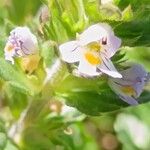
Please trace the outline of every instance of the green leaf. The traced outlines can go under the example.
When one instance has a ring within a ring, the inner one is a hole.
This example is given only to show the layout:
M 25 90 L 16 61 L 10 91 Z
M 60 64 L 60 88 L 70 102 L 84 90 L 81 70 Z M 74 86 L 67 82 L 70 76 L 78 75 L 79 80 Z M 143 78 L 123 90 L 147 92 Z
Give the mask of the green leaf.
M 0 149 L 2 149 L 3 150 L 5 147 L 7 143 L 7 136 L 5 132 L 7 132 L 5 130 L 5 126 L 4 122 L 0 119 Z
M 6 126 L 6 122 L 5 122 L 0 119 L 0 150 L 18 150 L 18 149 L 14 143 L 8 138 L 7 133 Z
M 85 8 L 83 4 L 83 1 L 79 0 L 62 0 L 64 1 L 59 0 L 57 1 L 53 0 L 51 1 L 47 1 L 50 3 L 48 4 L 51 14 L 51 18 L 49 22 L 44 27 L 44 33 L 46 37 L 59 43 L 59 44 L 68 40 L 68 38 L 75 38 L 77 32 L 80 32 L 87 26 L 88 22 L 88 18 L 86 15 Z M 68 6 L 70 7 L 65 7 Z
M 7 137 L 5 133 L 0 132 L 0 149 L 4 149 L 4 148 L 6 145 L 7 141 Z
M 4 80 L 5 81 L 9 82 L 9 84 L 10 84 L 16 88 L 24 93 L 26 93 L 32 95 L 36 93 L 37 91 L 38 93 L 38 87 L 34 86 L 24 74 L 20 71 L 19 70 L 17 67 L 11 64 L 4 59 L 2 58 L 0 58 L 0 78 Z
M 122 13 L 122 17 L 123 21 L 128 21 L 132 20 L 133 16 L 133 12 L 130 4 L 126 9 L 125 7 L 125 9 Z
M 20 146 L 22 149 L 35 150 L 35 149 L 38 150 L 45 150 L 53 147 L 54 146 L 48 137 L 45 135 L 38 129 L 34 127 L 31 127 L 27 128 L 23 131 L 22 136 L 21 143 L 20 141 Z
M 20 117 L 21 112 L 24 110 L 27 105 L 28 101 L 27 99 L 27 95 L 17 90 L 12 86 L 9 84 L 5 84 L 3 88 L 5 91 L 6 100 L 10 109 L 12 113 L 12 114 L 16 119 Z
M 106 5 L 101 5 L 100 9 L 101 7 L 100 11 L 101 19 L 104 20 L 116 20 L 117 21 L 121 20 L 122 16 L 120 9 L 116 6 L 112 4 L 104 4 Z
M 136 0 L 128 0 L 124 1 L 120 0 L 114 0 L 119 8 L 122 10 L 124 10 L 123 13 L 123 17 L 127 22 L 129 18 L 133 20 L 136 20 L 145 21 L 143 20 L 147 21 L 145 20 L 149 21 L 150 19 L 150 8 L 149 10 L 150 1 L 148 0 L 144 0 L 140 1 Z M 131 9 L 132 7 L 132 11 Z
M 110 24 L 115 27 L 114 30 L 115 34 L 122 39 L 122 45 L 127 46 L 150 46 L 149 40 L 150 38 L 150 32 L 149 28 L 150 20 L 146 21 L 145 19 L 145 21 L 139 20 L 133 20 L 135 21 L 125 22 L 114 22 Z
M 74 75 L 68 75 L 59 85 L 59 86 L 56 90 L 56 94 L 57 92 L 60 93 L 66 93 L 72 91 L 78 91 L 83 89 L 86 90 L 91 90 L 89 89 L 97 91 L 99 90 L 99 86 L 105 82 L 106 82 L 105 78 L 104 80 L 99 80 L 98 78 L 90 79 L 83 78 L 72 76 Z
M 149 60 L 150 52 L 150 47 L 125 47 L 121 49 L 124 51 L 126 51 L 126 58 L 130 59 L 129 60 L 134 62 L 137 63 L 144 65 L 145 68 L 149 70 L 150 70 Z
M 55 144 L 62 145 L 65 149 L 66 150 L 76 150 L 75 147 L 74 143 L 72 142 L 74 142 L 71 136 L 68 135 L 62 132 L 58 133 L 57 132 L 57 136 L 54 136 L 52 140 Z
M 4 150 L 19 150 L 19 149 L 15 144 L 10 141 L 8 141 L 6 147 L 5 146 Z
M 38 9 L 39 9 L 40 5 L 41 5 L 41 1 L 36 1 L 35 3 L 35 0 L 20 0 L 22 1 L 15 0 L 11 0 L 11 5 L 7 5 L 7 7 L 6 7 L 8 12 L 9 18 L 13 23 L 18 24 L 23 24 L 26 20 L 27 16 L 28 18 L 29 19 L 28 15 L 29 16 L 31 17 L 31 16 L 36 14 Z
M 118 96 L 113 93 L 110 89 L 107 84 L 107 80 L 104 78 L 103 77 L 95 79 L 87 79 L 68 76 L 61 84 L 57 91 L 58 96 L 65 98 L 68 105 L 75 107 L 80 111 L 88 115 L 101 115 L 101 113 L 104 113 L 114 111 L 124 107 L 128 105 L 121 100 L 120 100 Z
M 55 45 L 53 45 L 53 43 L 48 41 L 42 44 L 42 46 L 41 56 L 42 56 L 46 67 L 48 67 L 52 65 L 55 57 Z
M 19 133 L 21 136 L 20 142 L 18 143 L 21 148 L 26 149 L 26 148 L 30 150 L 35 149 L 39 149 L 37 150 L 43 149 L 47 149 L 50 147 L 55 150 L 57 144 L 63 147 L 67 147 L 68 149 L 72 150 L 71 146 L 70 145 L 67 141 L 71 140 L 70 137 L 70 136 L 64 134 L 64 129 L 66 128 L 66 124 L 64 119 L 61 115 L 57 115 L 56 113 L 50 111 L 49 104 L 50 106 L 50 101 L 46 101 L 36 100 L 38 101 L 33 101 L 29 108 L 28 109 L 25 116 L 24 117 L 24 121 L 23 119 L 21 123 L 25 126 L 21 126 L 21 131 L 23 131 Z
M 108 91 L 105 93 L 103 93 L 99 94 L 94 91 L 82 91 L 78 92 L 71 92 L 67 94 L 69 95 L 63 96 L 63 97 L 67 99 L 67 103 L 72 106 L 77 108 L 78 109 L 82 112 L 88 115 L 102 115 L 100 114 L 105 113 L 117 110 L 126 106 L 117 96 L 112 93 L 113 92 Z
M 101 16 L 100 15 L 100 1 L 98 0 L 83 0 L 84 4 L 85 12 L 87 16 L 89 19 L 89 21 L 93 23 L 94 22 L 96 22 L 100 21 Z
M 1 50 L 4 49 L 4 39 L 0 39 L 0 47 L 1 51 L 0 52 L 0 56 L 2 57 L 4 52 Z M 1 34 L 0 34 L 1 36 L 3 35 Z

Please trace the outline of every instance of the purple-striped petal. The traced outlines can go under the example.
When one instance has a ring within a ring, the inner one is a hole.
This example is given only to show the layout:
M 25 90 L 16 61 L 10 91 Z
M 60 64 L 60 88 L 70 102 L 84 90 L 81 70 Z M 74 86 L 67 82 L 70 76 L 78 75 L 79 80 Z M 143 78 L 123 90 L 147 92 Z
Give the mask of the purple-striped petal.
M 99 65 L 98 69 L 102 72 L 112 77 L 117 78 L 122 78 L 122 76 L 116 69 L 110 59 L 107 58 L 103 55 L 101 55 L 102 60 L 102 64 L 100 65 Z
M 132 105 L 138 105 L 138 101 L 135 99 L 133 97 L 120 95 L 119 97 L 124 101 L 129 104 Z
M 125 101 L 131 105 L 135 105 L 138 104 L 137 100 L 133 98 L 138 98 L 142 92 L 146 83 L 147 82 L 148 82 L 149 75 L 148 74 L 145 70 L 141 65 L 132 65 L 130 68 L 125 70 L 121 72 L 123 77 L 124 78 L 120 79 L 109 78 L 108 83 L 111 88 L 121 99 Z

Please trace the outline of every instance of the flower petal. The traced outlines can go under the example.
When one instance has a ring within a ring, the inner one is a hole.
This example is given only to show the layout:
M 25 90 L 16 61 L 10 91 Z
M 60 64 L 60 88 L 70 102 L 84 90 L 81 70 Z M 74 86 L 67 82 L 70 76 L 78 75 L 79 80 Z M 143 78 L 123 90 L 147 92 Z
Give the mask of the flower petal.
M 121 39 L 120 39 L 117 37 L 113 35 L 109 35 L 111 36 L 108 36 L 107 43 L 108 44 L 104 46 L 105 52 L 107 57 L 110 58 L 117 52 L 121 44 Z
M 16 27 L 15 29 L 11 31 L 10 36 L 10 41 L 12 37 L 13 40 L 14 36 L 19 44 L 20 44 L 21 41 L 21 48 L 24 53 L 25 53 L 24 55 L 32 54 L 36 53 L 38 49 L 37 38 L 36 39 L 35 35 L 33 35 L 28 27 Z
M 150 80 L 150 72 L 148 72 L 145 79 L 146 85 Z
M 138 105 L 138 104 L 137 100 L 133 98 L 134 97 L 120 95 L 119 97 L 124 101 L 129 104 L 132 105 Z
M 132 97 L 127 95 L 124 93 L 123 92 L 121 89 L 123 86 L 120 85 L 113 81 L 111 80 L 114 78 L 109 78 L 108 83 L 108 84 L 113 91 L 124 101 L 131 105 L 137 105 L 138 104 L 137 100 Z M 118 80 L 120 80 L 119 78 Z
M 59 46 L 59 50 L 61 55 L 62 60 L 66 62 L 71 63 L 78 62 L 80 60 L 81 56 L 81 50 L 79 46 L 78 47 L 78 42 L 76 41 L 72 41 L 65 43 Z
M 126 95 L 122 92 L 121 88 L 124 87 L 119 83 L 115 81 L 114 82 L 114 78 L 109 78 L 108 80 L 108 84 L 113 91 L 118 95 Z M 120 80 L 119 78 L 118 80 Z M 116 80 L 117 80 L 117 79 L 116 78 Z
M 88 76 L 97 76 L 101 74 L 101 73 L 96 71 L 97 67 L 94 65 L 92 65 L 85 60 L 83 58 L 83 60 L 79 62 L 78 71 L 82 74 L 84 74 Z
M 112 77 L 117 78 L 122 78 L 122 76 L 116 69 L 110 59 L 107 58 L 103 55 L 101 55 L 103 63 L 98 67 L 100 71 L 106 74 L 107 74 Z
M 135 64 L 130 67 L 130 68 L 123 71 L 121 71 L 121 75 L 122 74 L 124 79 L 132 81 L 136 81 L 139 80 L 140 82 L 141 79 L 146 77 L 147 75 L 147 73 L 142 65 L 136 64 Z
M 145 81 L 144 80 L 142 81 L 137 83 L 133 86 L 136 92 L 136 97 L 139 97 L 143 91 L 145 85 Z
M 14 63 L 14 59 L 13 58 L 16 54 L 15 55 L 15 50 L 12 44 L 8 41 L 5 46 L 4 50 L 5 54 L 4 55 L 6 60 L 10 61 L 13 65 Z
M 136 97 L 139 97 L 143 90 L 145 84 L 144 80 L 141 82 L 137 82 L 135 85 L 135 82 L 130 80 L 126 80 L 123 78 L 119 79 L 115 78 L 111 78 L 110 80 L 114 83 L 119 85 L 118 86 L 120 85 L 120 88 L 123 87 L 131 87 L 135 90 L 134 94 L 135 92 L 134 97 L 138 98 Z M 124 94 L 119 90 L 121 89 L 119 89 L 115 88 L 119 91 L 117 92 Z
M 5 55 L 5 60 L 7 60 L 11 62 L 13 64 L 14 64 L 14 60 L 12 55 L 6 54 Z
M 131 84 L 134 88 L 136 92 L 136 97 L 139 97 L 142 92 L 145 85 L 147 81 L 146 80 L 146 79 L 148 75 L 143 66 L 136 64 L 137 65 L 133 65 L 128 69 L 121 72 L 125 81 L 127 82 L 129 81 L 133 84 Z
M 79 35 L 79 39 L 80 45 L 84 46 L 85 45 L 94 41 L 100 41 L 103 37 L 107 37 L 110 33 L 110 35 L 114 33 L 113 32 L 111 28 L 108 24 L 102 23 L 97 24 L 93 25 L 86 29 L 83 33 Z
M 30 54 L 34 54 L 36 53 L 38 48 L 37 48 L 38 46 L 36 37 L 32 34 L 29 28 L 25 27 L 17 27 L 10 32 L 10 37 L 9 35 L 8 40 L 5 46 L 4 50 L 5 54 L 3 55 L 5 55 L 5 59 L 9 61 L 11 61 L 12 64 L 14 64 L 14 59 L 12 58 L 16 57 L 20 57 L 25 56 Z
M 149 75 L 148 74 L 141 65 L 136 65 L 138 64 L 134 65 L 128 69 L 127 69 L 123 71 L 121 71 L 121 73 L 123 77 L 124 78 L 119 79 L 111 78 L 112 81 L 122 85 L 125 86 L 132 86 L 136 89 L 134 90 L 138 89 L 140 92 L 141 90 L 149 79 Z M 139 93 L 138 91 L 137 93 Z
M 124 78 L 120 79 L 109 78 L 108 83 L 112 90 L 118 95 L 120 95 L 121 99 L 122 99 L 130 104 L 134 105 L 138 103 L 137 102 L 136 99 L 132 98 L 135 97 L 135 98 L 139 97 L 142 92 L 145 85 L 149 78 L 149 75 L 141 65 L 139 65 L 135 64 L 137 65 L 132 65 L 130 68 L 125 70 L 121 72 L 123 77 Z

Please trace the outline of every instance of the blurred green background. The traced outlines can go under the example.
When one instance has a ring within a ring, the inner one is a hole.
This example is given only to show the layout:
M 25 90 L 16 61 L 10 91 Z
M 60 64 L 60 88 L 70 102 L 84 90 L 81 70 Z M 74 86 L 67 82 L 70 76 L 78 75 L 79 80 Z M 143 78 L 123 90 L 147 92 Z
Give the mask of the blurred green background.
M 148 0 L 100 0 L 23 0 L 0 0 L 0 88 L 0 150 L 150 150 L 150 104 L 146 103 L 135 107 L 129 107 L 106 113 L 107 109 L 114 110 L 127 105 L 117 102 L 113 109 L 113 105 L 105 104 L 105 97 L 101 97 L 103 102 L 97 106 L 104 107 L 104 113 L 102 108 L 98 108 L 98 113 L 94 106 L 98 101 L 94 102 L 88 105 L 77 102 L 71 101 L 71 105 L 77 107 L 81 112 L 76 109 L 71 108 L 65 105 L 63 100 L 60 99 L 60 93 L 66 91 L 72 85 L 64 83 L 59 88 L 59 85 L 45 88 L 42 97 L 40 93 L 34 95 L 31 91 L 33 81 L 37 86 L 34 91 L 40 88 L 40 83 L 43 79 L 45 75 L 42 64 L 37 70 L 35 74 L 30 76 L 23 73 L 17 65 L 12 67 L 3 60 L 4 54 L 3 50 L 10 31 L 17 26 L 29 26 L 38 39 L 41 53 L 42 61 L 46 67 L 50 67 L 53 63 L 57 55 L 55 52 L 55 43 L 60 44 L 68 40 L 75 38 L 76 34 L 80 32 L 91 24 L 99 22 L 107 22 L 113 26 L 115 34 L 121 38 L 123 42 L 121 49 L 126 55 L 123 59 L 143 64 L 148 71 L 150 71 L 150 1 Z M 145 102 L 150 100 L 150 96 L 146 92 L 150 90 L 149 84 L 140 99 Z M 59 94 L 54 97 L 50 96 L 55 88 Z M 72 77 L 69 81 L 74 84 Z M 90 82 L 89 86 L 96 87 Z M 77 100 L 81 100 L 80 94 Z M 89 116 L 97 114 L 100 116 Z M 99 99 L 96 96 L 92 99 Z M 83 87 L 87 85 L 85 81 Z M 25 87 L 30 87 L 29 90 Z M 36 79 L 38 77 L 38 83 Z

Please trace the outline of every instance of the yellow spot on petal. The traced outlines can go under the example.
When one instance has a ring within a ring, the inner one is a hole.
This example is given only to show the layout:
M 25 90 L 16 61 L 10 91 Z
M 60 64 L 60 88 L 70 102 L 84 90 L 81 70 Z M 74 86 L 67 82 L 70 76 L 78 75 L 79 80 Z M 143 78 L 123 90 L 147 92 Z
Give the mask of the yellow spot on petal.
M 91 52 L 87 52 L 84 54 L 86 59 L 89 63 L 93 65 L 97 65 L 101 63 L 101 61 L 100 56 L 95 54 Z
M 101 50 L 101 44 L 97 42 L 92 42 L 86 45 L 86 46 L 88 50 L 98 52 Z
M 102 49 L 102 47 L 100 43 L 96 41 L 97 42 L 92 42 L 86 45 L 85 47 L 85 51 L 84 55 L 86 60 L 92 65 L 96 65 L 101 64 L 101 60 L 102 61 L 100 56 L 100 52 Z
M 5 48 L 5 50 L 10 52 L 11 51 L 15 48 L 14 47 L 12 44 L 7 44 Z
M 136 93 L 133 87 L 129 86 L 125 86 L 121 88 L 122 92 L 129 96 L 135 96 L 136 94 Z

